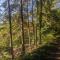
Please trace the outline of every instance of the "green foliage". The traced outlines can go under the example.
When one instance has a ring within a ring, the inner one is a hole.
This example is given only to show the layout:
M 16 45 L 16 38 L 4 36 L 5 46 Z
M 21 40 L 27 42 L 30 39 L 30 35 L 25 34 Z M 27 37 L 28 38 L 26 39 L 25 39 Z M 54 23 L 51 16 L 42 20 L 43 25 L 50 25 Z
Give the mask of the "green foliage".
M 36 9 L 33 9 L 33 13 L 34 17 L 33 15 L 33 20 L 32 22 L 32 18 L 30 18 L 32 14 L 32 9 L 29 13 L 28 11 L 28 16 L 26 16 L 27 14 L 27 10 L 26 12 L 27 8 L 26 6 L 27 4 L 26 3 L 28 2 L 24 2 L 24 4 L 23 8 L 25 9 L 24 13 L 23 17 L 24 15 L 24 22 L 23 23 L 24 27 L 23 32 L 24 30 L 24 38 L 25 44 L 27 44 L 31 43 L 32 46 L 35 41 L 34 39 L 38 38 L 37 39 L 37 41 L 35 42 L 39 43 L 40 38 L 39 33 L 42 33 L 40 34 L 42 39 L 40 40 L 42 40 L 42 44 L 40 45 L 44 44 L 45 46 L 41 47 L 43 48 L 36 49 L 38 50 L 34 52 L 30 54 L 30 53 L 24 56 L 23 59 L 26 60 L 35 60 L 39 59 L 37 60 L 42 59 L 43 60 L 43 56 L 44 58 L 46 53 L 47 54 L 46 50 L 47 51 L 49 49 L 55 47 L 50 45 L 47 46 L 45 44 L 47 44 L 53 41 L 58 38 L 59 40 L 60 34 L 60 9 L 54 10 L 52 9 L 54 5 L 55 4 L 53 4 L 55 0 L 43 0 L 42 3 L 42 10 L 40 11 L 40 7 L 41 8 L 38 0 L 37 3 L 34 5 L 38 5 L 33 7 Z M 0 60 L 9 60 L 7 59 L 11 60 L 11 50 L 10 52 L 11 48 L 10 43 L 11 45 L 10 37 L 9 24 L 8 19 L 9 21 L 8 15 L 6 15 L 4 14 L 3 22 L 4 23 L 0 24 L 0 49 L 2 53 L 0 53 L 2 57 L 1 59 L 0 57 Z M 18 0 L 19 1 L 14 1 L 11 3 L 13 3 L 11 6 L 13 8 L 12 11 L 12 15 L 11 13 L 12 17 L 11 15 L 12 20 L 11 18 L 12 26 L 12 36 L 13 42 L 12 40 L 13 44 L 13 48 L 16 49 L 20 47 L 22 43 L 22 38 L 23 40 L 22 35 L 22 22 L 21 18 L 20 11 L 18 12 L 14 12 L 14 9 L 19 10 L 18 6 L 19 6 L 18 2 L 20 1 Z M 6 8 L 6 0 L 5 3 L 3 5 L 4 8 Z M 20 60 L 20 56 L 15 58 L 17 59 L 15 60 Z M 14 2 L 17 4 L 15 6 Z M 41 13 L 41 17 L 40 15 L 40 12 L 43 12 Z M 30 36 L 30 40 L 29 42 L 29 38 Z M 40 21 L 41 23 L 42 24 L 39 23 Z M 29 23 L 29 27 L 28 24 L 28 22 Z M 37 31 L 37 35 L 36 32 L 36 30 Z M 28 31 L 29 29 L 29 33 Z M 29 22 L 28 21 L 29 19 Z M 37 27 L 37 30 L 36 29 Z

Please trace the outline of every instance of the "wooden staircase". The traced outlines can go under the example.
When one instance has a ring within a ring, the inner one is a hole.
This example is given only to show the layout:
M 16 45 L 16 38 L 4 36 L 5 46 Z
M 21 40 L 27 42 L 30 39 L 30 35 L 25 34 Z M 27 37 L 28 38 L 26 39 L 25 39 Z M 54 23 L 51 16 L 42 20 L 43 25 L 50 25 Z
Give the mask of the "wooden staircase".
M 47 56 L 46 54 L 45 60 L 60 60 L 60 40 L 56 41 L 53 43 L 50 44 L 54 46 L 54 48 L 50 49 L 47 51 Z

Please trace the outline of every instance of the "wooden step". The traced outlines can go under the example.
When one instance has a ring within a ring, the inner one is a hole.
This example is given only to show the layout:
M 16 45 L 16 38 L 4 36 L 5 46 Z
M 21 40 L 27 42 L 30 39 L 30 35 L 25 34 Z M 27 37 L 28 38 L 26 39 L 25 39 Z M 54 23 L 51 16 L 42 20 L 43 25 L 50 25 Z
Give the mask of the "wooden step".
M 56 41 L 52 43 L 49 44 L 54 48 L 49 48 L 48 50 L 45 58 L 47 58 L 44 60 L 60 60 L 60 41 Z
M 53 43 L 49 43 L 53 45 L 58 45 L 60 43 L 55 42 Z
M 55 52 L 57 53 L 49 53 L 52 54 L 60 54 L 60 52 Z
M 60 47 L 56 48 L 60 50 Z
M 46 59 L 51 60 L 60 60 L 60 57 L 46 57 Z
M 54 57 L 60 57 L 60 53 L 56 53 L 58 52 L 54 53 L 47 54 L 47 56 Z

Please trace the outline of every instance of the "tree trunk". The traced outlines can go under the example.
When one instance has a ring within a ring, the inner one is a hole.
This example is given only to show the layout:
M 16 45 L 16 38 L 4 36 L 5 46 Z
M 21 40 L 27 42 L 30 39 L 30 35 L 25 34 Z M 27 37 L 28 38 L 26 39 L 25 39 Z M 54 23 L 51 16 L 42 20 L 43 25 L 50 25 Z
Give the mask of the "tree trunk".
M 14 60 L 14 56 L 13 49 L 13 44 L 12 33 L 12 28 L 11 17 L 11 13 L 10 4 L 10 0 L 8 0 L 8 9 L 9 19 L 10 31 L 10 37 L 11 49 L 12 60 Z
M 22 56 L 26 55 L 25 54 L 25 45 L 24 34 L 24 24 L 23 13 L 23 4 L 22 0 L 21 1 L 21 15 L 22 27 Z
M 29 43 L 29 47 L 31 47 L 31 45 L 30 34 L 29 22 L 29 14 L 28 10 L 29 12 L 28 8 L 28 6 L 29 8 L 28 3 L 29 5 L 28 0 L 27 1 L 27 14 L 28 26 L 28 31 Z
M 33 30 L 33 34 L 34 46 L 35 44 L 35 33 L 34 22 L 33 18 L 34 16 L 33 11 L 33 7 L 34 1 L 32 0 L 32 22 Z
M 42 0 L 40 0 L 40 8 L 39 19 L 39 32 L 40 40 L 39 44 L 43 43 L 42 42 L 42 37 L 41 39 L 42 35 L 41 33 L 42 21 Z

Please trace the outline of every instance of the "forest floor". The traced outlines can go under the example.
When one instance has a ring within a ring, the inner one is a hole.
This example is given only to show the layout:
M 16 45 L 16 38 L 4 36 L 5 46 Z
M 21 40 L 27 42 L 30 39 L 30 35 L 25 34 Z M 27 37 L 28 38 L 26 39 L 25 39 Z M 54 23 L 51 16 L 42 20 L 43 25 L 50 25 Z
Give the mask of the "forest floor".
M 54 60 L 52 59 L 56 60 L 60 60 L 60 40 L 57 40 L 49 44 L 47 44 L 44 46 L 35 50 L 35 51 L 30 54 L 27 54 L 24 58 L 24 60 Z

